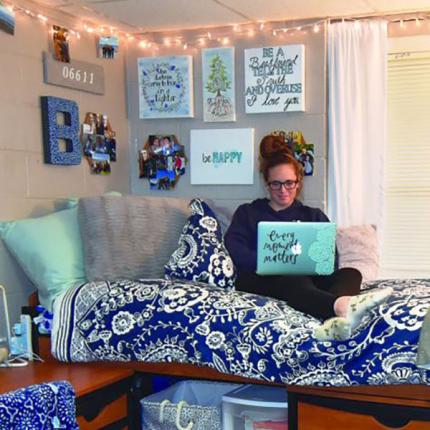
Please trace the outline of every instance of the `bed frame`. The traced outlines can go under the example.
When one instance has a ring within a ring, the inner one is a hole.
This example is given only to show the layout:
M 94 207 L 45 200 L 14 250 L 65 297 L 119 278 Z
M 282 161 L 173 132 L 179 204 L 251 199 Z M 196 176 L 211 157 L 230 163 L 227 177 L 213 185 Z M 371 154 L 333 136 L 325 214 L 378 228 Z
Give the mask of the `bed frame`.
M 148 384 L 138 389 L 141 393 L 149 394 L 152 376 L 157 375 L 218 381 L 259 384 L 275 386 L 285 386 L 288 393 L 288 413 L 289 430 L 360 430 L 364 429 L 373 430 L 388 430 L 392 429 L 413 430 L 430 430 L 430 385 L 355 386 L 351 387 L 333 387 L 295 386 L 273 383 L 221 373 L 211 368 L 182 363 L 153 363 L 130 362 L 126 363 L 115 363 L 115 367 L 119 366 L 134 370 L 140 384 Z M 36 336 L 37 341 L 35 345 L 40 356 L 47 361 L 55 360 L 50 353 L 50 338 L 46 336 Z M 33 293 L 30 297 L 28 310 L 33 309 L 38 303 L 37 294 Z

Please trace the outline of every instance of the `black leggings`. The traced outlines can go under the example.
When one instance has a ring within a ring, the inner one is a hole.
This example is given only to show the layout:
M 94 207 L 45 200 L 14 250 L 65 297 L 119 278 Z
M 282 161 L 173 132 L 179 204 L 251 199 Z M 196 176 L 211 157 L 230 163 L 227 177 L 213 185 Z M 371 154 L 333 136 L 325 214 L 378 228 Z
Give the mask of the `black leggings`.
M 267 296 L 285 301 L 292 307 L 300 311 L 321 319 L 326 319 L 335 316 L 334 309 L 334 303 L 337 298 L 341 296 L 359 295 L 362 278 L 361 273 L 357 270 L 353 268 L 343 268 L 335 271 L 333 274 L 325 276 L 313 276 L 293 275 L 261 276 L 254 273 L 241 273 L 236 281 L 236 289 L 242 291 Z

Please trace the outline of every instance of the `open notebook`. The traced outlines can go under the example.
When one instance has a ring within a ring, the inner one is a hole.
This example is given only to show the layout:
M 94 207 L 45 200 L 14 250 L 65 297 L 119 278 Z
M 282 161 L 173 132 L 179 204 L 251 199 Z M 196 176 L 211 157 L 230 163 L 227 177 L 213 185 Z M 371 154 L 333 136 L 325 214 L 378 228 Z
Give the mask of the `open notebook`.
M 325 275 L 330 274 L 334 271 L 336 227 L 335 223 L 325 222 L 259 222 L 258 227 L 257 262 L 257 275 L 281 275 L 286 274 L 309 275 Z

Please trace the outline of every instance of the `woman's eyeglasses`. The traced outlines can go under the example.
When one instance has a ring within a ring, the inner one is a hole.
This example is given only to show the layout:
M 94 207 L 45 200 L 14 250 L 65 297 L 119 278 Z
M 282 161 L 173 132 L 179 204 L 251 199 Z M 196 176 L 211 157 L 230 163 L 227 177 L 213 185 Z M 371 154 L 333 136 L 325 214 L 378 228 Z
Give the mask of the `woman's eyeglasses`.
M 278 181 L 274 181 L 268 182 L 268 186 L 273 190 L 277 191 L 282 189 L 282 187 L 283 187 L 288 190 L 294 189 L 297 186 L 298 182 L 297 180 L 288 180 L 281 182 L 282 181 Z

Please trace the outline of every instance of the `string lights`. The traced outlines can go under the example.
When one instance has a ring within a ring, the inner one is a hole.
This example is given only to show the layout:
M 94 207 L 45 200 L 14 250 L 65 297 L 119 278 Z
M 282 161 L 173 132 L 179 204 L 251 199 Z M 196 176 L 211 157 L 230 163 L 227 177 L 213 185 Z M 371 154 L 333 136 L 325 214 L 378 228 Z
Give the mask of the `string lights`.
M 110 25 L 89 25 L 85 23 L 74 25 L 59 22 L 56 18 L 48 16 L 40 11 L 31 10 L 9 2 L 4 2 L 6 7 L 14 14 L 20 13 L 37 20 L 44 24 L 56 25 L 67 28 L 71 37 L 81 38 L 82 33 L 104 36 L 108 35 L 115 36 L 129 44 L 134 43 L 149 55 L 156 53 L 162 47 L 170 47 L 175 46 L 180 47 L 185 51 L 212 46 L 225 46 L 232 45 L 237 39 L 251 39 L 263 34 L 269 34 L 283 42 L 287 42 L 292 35 L 305 34 L 309 32 L 318 33 L 323 29 L 326 23 L 332 21 L 331 17 L 310 21 L 296 25 L 290 21 L 260 21 L 242 24 L 236 24 L 208 29 L 186 30 L 171 32 L 127 32 Z M 357 22 L 364 19 L 382 18 L 388 20 L 390 24 L 397 25 L 403 31 L 413 25 L 418 29 L 427 23 L 430 31 L 430 13 L 416 12 L 405 15 L 392 15 L 388 17 L 381 16 L 367 17 L 351 17 L 335 18 L 336 21 L 353 21 Z

